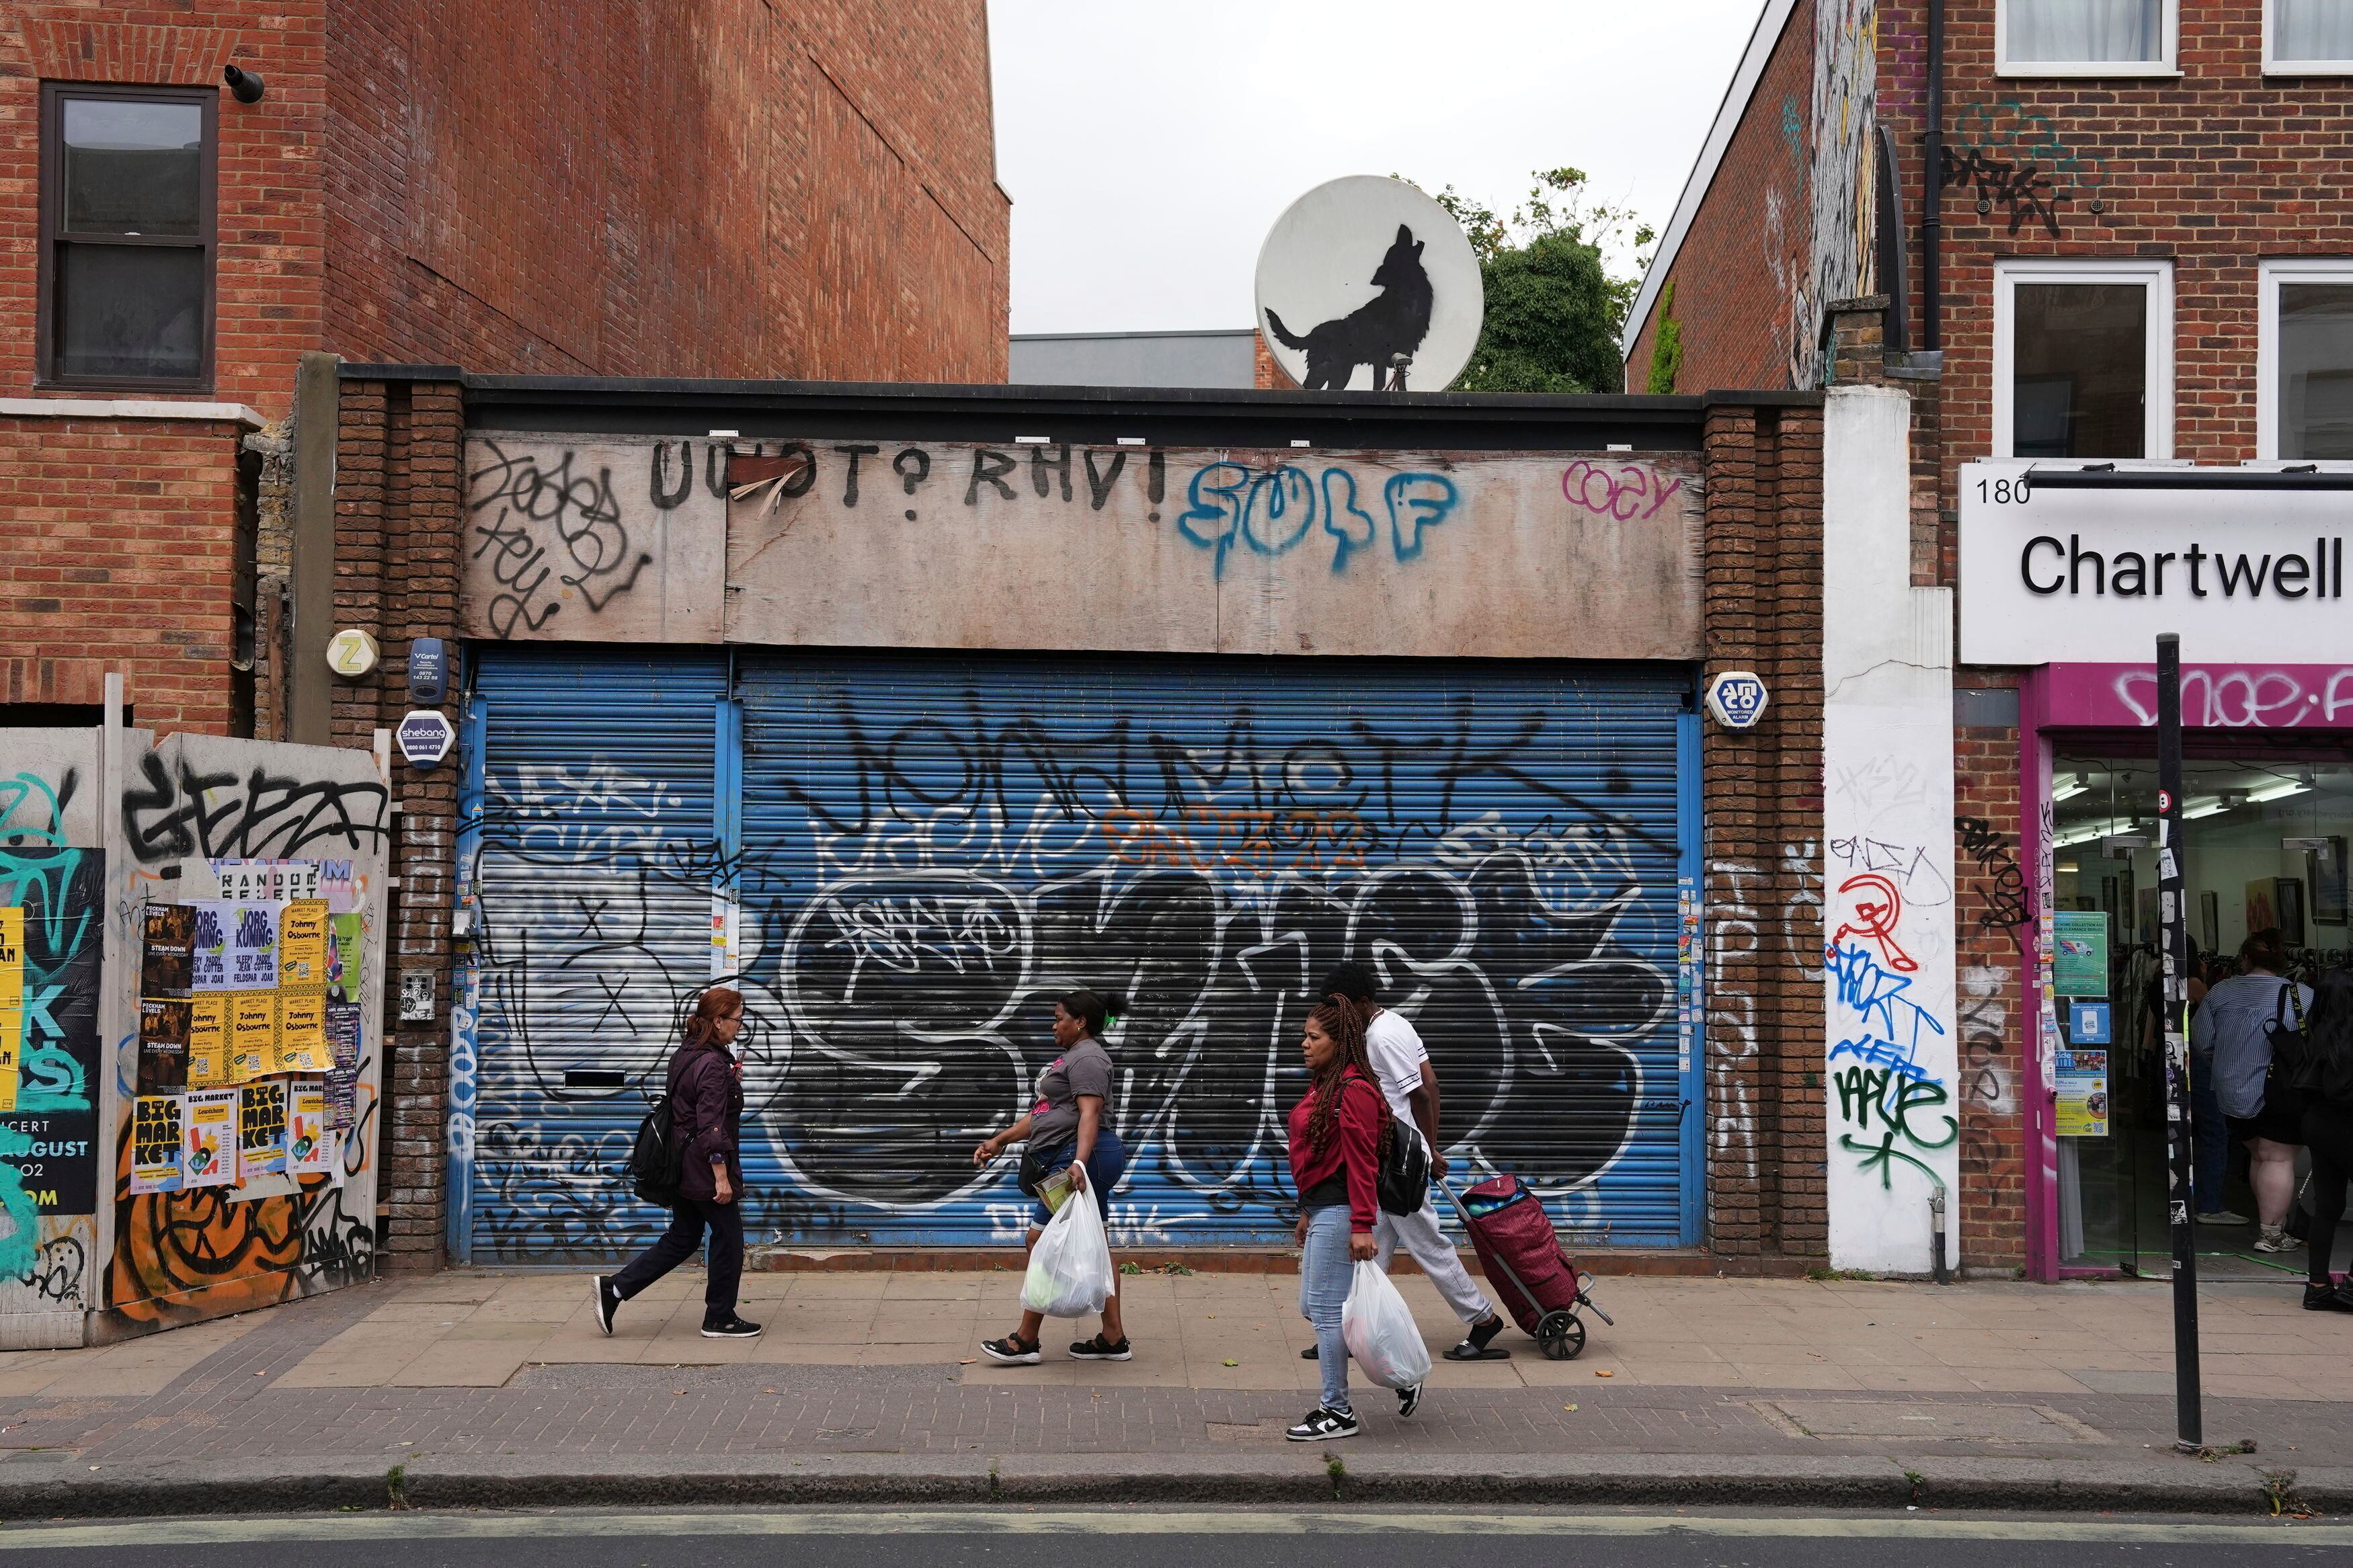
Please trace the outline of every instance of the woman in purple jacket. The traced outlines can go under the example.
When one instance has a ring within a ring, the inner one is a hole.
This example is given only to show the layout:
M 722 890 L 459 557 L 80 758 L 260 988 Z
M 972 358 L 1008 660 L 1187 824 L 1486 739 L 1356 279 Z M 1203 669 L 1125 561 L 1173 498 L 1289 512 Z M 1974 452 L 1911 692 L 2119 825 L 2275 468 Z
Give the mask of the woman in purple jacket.
M 604 1334 L 611 1335 L 614 1310 L 692 1256 L 708 1226 L 710 1233 L 703 1337 L 744 1339 L 760 1335 L 761 1326 L 739 1317 L 736 1308 L 744 1250 L 738 1142 L 744 1100 L 741 1063 L 729 1049 L 743 1027 L 743 1002 L 736 990 L 717 986 L 703 994 L 668 1068 L 667 1088 L 676 1135 L 685 1143 L 679 1197 L 664 1235 L 614 1275 L 595 1278 L 596 1317 Z

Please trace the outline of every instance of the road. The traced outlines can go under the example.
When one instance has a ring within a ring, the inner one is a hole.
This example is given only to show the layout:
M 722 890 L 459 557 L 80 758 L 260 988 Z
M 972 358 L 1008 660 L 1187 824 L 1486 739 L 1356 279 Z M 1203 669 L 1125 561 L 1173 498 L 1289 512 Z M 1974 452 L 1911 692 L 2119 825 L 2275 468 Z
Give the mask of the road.
M 2353 1561 L 2353 1524 L 2334 1521 L 2002 1518 L 1937 1514 L 1807 1516 L 1582 1513 L 1556 1510 L 1417 1514 L 1346 1510 L 710 1510 L 667 1513 L 401 1513 L 31 1525 L 0 1529 L 0 1568 L 247 1568 L 262 1555 L 286 1562 L 331 1555 L 338 1568 L 898 1568 L 913 1561 L 946 1568 L 1028 1568 L 1029 1564 L 1078 1563 L 1103 1568 L 1451 1568 L 1514 1562 L 1562 1563 L 1579 1568 L 1880 1568 L 1893 1560 L 1917 1568 L 2312 1568 Z

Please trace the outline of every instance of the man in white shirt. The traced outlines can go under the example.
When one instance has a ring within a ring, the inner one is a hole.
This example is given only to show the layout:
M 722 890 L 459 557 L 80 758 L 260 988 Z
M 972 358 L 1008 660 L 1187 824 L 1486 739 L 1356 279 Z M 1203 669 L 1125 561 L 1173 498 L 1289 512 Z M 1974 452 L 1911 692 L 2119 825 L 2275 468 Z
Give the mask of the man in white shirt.
M 1440 1095 L 1436 1071 L 1416 1030 L 1402 1016 L 1377 1005 L 1373 973 L 1363 963 L 1344 963 L 1326 975 L 1322 987 L 1324 995 L 1366 1016 L 1366 1054 L 1393 1113 L 1418 1125 L 1430 1146 L 1433 1174 L 1443 1176 L 1447 1168 L 1439 1134 Z M 1487 1297 L 1463 1267 L 1455 1247 L 1441 1231 L 1435 1207 L 1426 1194 L 1421 1208 L 1409 1216 L 1379 1213 L 1375 1232 L 1379 1267 L 1387 1272 L 1399 1246 L 1423 1268 L 1448 1304 L 1469 1328 L 1465 1339 L 1444 1352 L 1448 1360 L 1507 1360 L 1510 1352 L 1488 1347 L 1504 1323 Z

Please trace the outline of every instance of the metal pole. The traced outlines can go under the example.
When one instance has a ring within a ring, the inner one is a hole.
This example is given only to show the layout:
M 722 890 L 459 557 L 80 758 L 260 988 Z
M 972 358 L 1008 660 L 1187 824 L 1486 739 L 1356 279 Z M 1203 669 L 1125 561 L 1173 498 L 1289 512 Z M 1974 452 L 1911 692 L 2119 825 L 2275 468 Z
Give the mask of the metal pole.
M 2158 829 L 2166 1063 L 2168 1198 L 2173 1258 L 2173 1291 L 2179 1448 L 2189 1452 L 2202 1448 L 2193 1205 L 2192 1108 L 2187 1033 L 2188 930 L 2182 870 L 2184 842 L 2179 643 L 2177 634 L 2162 634 L 2157 638 L 2159 801 Z

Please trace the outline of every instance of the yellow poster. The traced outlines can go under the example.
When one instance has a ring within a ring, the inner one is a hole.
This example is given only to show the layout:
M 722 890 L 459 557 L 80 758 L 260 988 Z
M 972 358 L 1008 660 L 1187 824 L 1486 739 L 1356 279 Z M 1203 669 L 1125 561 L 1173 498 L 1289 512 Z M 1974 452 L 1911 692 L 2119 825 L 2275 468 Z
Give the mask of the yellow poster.
M 295 900 L 282 906 L 278 945 L 280 987 L 324 987 L 329 978 L 329 906 L 324 900 Z
M 229 1068 L 229 997 L 224 993 L 197 994 L 191 1001 L 187 1064 L 187 1085 L 192 1089 L 216 1088 L 233 1083 Z
M 130 1191 L 133 1195 L 180 1191 L 184 1184 L 184 1097 L 177 1095 L 137 1097 L 134 1100 L 132 1128 L 132 1156 Z
M 322 987 L 312 986 L 301 989 L 288 989 L 278 992 L 278 1022 L 271 1073 L 324 1073 L 333 1065 L 325 1033 L 325 994 Z
M 289 1084 L 287 1169 L 295 1175 L 327 1173 L 332 1169 L 334 1148 L 332 1131 L 326 1127 L 326 1111 L 322 1082 L 316 1079 L 296 1079 Z
M 0 1113 L 15 1110 L 23 1052 L 24 1023 L 24 912 L 21 907 L 0 908 Z
M 230 1019 L 228 1051 L 229 1077 L 234 1083 L 246 1083 L 274 1071 L 279 996 L 275 991 L 251 991 L 232 994 L 228 998 Z

